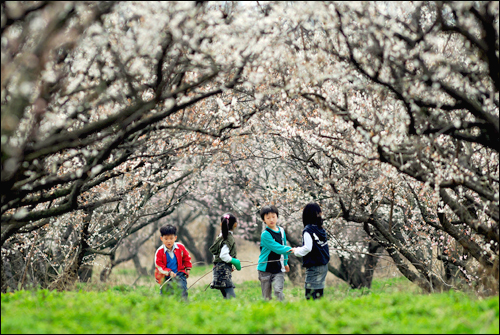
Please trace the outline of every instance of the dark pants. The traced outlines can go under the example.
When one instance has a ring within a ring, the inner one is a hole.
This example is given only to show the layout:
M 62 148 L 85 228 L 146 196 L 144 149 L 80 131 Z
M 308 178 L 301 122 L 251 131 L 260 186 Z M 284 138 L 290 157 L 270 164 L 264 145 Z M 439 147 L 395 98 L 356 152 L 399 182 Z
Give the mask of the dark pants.
M 235 298 L 236 296 L 234 290 L 234 288 L 221 288 L 220 290 L 224 298 L 227 299 Z
M 315 300 L 321 298 L 323 295 L 323 289 L 305 289 L 305 296 L 308 301 L 312 297 L 314 301 Z
M 186 275 L 182 272 L 177 273 L 177 274 L 175 278 L 166 277 L 165 281 L 166 280 L 169 280 L 169 282 L 163 285 L 163 286 L 160 291 L 161 296 L 162 295 L 167 295 L 165 296 L 173 295 L 180 290 L 182 290 L 182 297 L 186 300 L 188 296 L 187 281 Z

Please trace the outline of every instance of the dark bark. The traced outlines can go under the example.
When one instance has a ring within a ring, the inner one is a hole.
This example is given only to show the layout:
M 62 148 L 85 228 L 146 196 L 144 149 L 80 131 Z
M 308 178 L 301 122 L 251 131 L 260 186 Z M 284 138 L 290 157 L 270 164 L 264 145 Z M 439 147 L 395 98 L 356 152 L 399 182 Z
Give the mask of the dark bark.
M 93 266 L 91 265 L 83 265 L 79 268 L 78 273 L 78 277 L 80 282 L 90 282 L 92 278 L 93 270 Z
M 206 234 L 204 241 L 204 259 L 203 259 L 206 263 L 207 264 L 211 264 L 213 260 L 213 255 L 210 251 L 209 249 L 212 244 L 215 240 L 216 234 L 216 225 L 211 222 L 210 222 L 207 227 Z
M 204 261 L 203 253 L 196 247 L 195 242 L 188 229 L 187 229 L 183 226 L 179 226 L 177 231 L 177 235 L 178 241 L 182 241 L 182 242 L 186 247 L 189 251 L 190 255 L 196 259 L 196 261 Z
M 137 254 L 136 253 L 132 259 L 134 263 L 135 268 L 138 274 L 146 276 L 147 275 L 147 271 L 146 267 L 143 267 Z
M 302 259 L 292 254 L 291 253 L 288 257 L 288 263 L 290 270 L 287 274 L 292 283 L 297 286 L 302 285 L 303 285 L 305 278 L 305 270 L 302 266 Z
M 368 254 L 363 257 L 354 257 L 348 258 L 340 257 L 340 264 L 338 269 L 329 264 L 329 271 L 331 272 L 339 278 L 347 282 L 351 288 L 355 289 L 366 288 L 370 288 L 373 278 L 373 274 L 379 259 L 378 253 L 384 248 L 381 245 L 374 241 L 370 241 L 368 244 Z
M 65 268 L 62 274 L 53 282 L 49 285 L 49 289 L 55 289 L 59 291 L 66 290 L 73 287 L 73 286 L 78 279 L 78 273 L 83 263 L 83 259 L 85 255 L 85 251 L 89 248 L 87 241 L 89 234 L 89 226 L 92 218 L 93 210 L 85 211 L 85 216 L 82 223 L 83 226 L 81 230 L 81 234 L 79 236 L 79 243 L 76 249 L 75 248 L 76 254 L 69 257 L 71 260 L 69 265 Z

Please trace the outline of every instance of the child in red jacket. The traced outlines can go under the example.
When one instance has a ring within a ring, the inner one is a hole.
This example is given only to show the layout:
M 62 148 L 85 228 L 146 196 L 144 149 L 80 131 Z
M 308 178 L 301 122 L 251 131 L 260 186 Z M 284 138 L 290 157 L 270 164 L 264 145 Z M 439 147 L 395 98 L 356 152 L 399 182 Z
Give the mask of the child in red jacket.
M 160 228 L 161 239 L 164 244 L 156 250 L 155 257 L 155 277 L 157 282 L 161 285 L 167 280 L 170 281 L 161 287 L 160 294 L 167 293 L 172 294 L 175 284 L 173 285 L 172 281 L 182 288 L 182 295 L 184 299 L 187 299 L 188 294 L 187 289 L 187 278 L 192 267 L 191 258 L 188 251 L 183 244 L 174 242 L 177 240 L 177 228 L 171 225 L 167 225 Z

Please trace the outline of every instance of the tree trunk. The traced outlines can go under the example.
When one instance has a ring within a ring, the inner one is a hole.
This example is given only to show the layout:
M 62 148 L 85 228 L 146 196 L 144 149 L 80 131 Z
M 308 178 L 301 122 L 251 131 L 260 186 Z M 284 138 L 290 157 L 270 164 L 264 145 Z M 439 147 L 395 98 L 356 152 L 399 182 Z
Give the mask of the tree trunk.
M 21 276 L 23 267 L 25 265 L 24 260 L 24 256 L 19 250 L 14 250 L 11 254 L 2 259 L 2 280 L 6 280 L 2 284 L 2 291 L 4 288 L 7 292 L 8 289 L 14 291 L 19 289 L 19 284 L 21 280 Z M 13 249 L 9 244 L 7 248 L 11 250 Z M 14 242 L 10 241 L 6 243 L 10 244 Z
M 134 263 L 134 265 L 138 274 L 146 276 L 147 274 L 147 269 L 141 265 L 140 260 L 138 256 L 138 254 L 135 254 L 132 259 Z
M 299 258 L 292 254 L 290 254 L 288 260 L 288 264 L 290 268 L 290 271 L 288 272 L 288 276 L 294 285 L 301 285 L 304 281 L 305 278 L 304 269 L 302 266 L 302 262 L 301 258 Z
M 71 262 L 60 276 L 53 282 L 49 285 L 49 289 L 55 289 L 59 291 L 66 290 L 74 285 L 78 278 L 78 274 L 83 262 L 83 258 L 85 254 L 86 249 L 89 247 L 87 242 L 88 232 L 88 228 L 90 224 L 93 212 L 93 209 L 89 209 L 85 210 L 86 214 L 82 223 L 83 225 L 80 236 L 79 246 L 76 249 L 76 254 Z
M 299 258 L 292 254 L 289 255 L 288 264 L 291 270 L 288 272 L 288 276 L 294 285 L 299 285 L 304 282 L 305 278 L 305 270 L 302 266 L 302 257 Z M 299 246 L 302 244 L 300 240 L 297 239 L 285 229 L 286 236 L 291 245 Z
M 78 273 L 78 277 L 80 282 L 90 282 L 92 277 L 93 271 L 93 266 L 91 265 L 83 265 L 79 268 Z
M 178 240 L 182 239 L 183 245 L 184 243 L 187 249 L 192 257 L 193 255 L 197 262 L 198 261 L 203 261 L 204 259 L 203 255 L 196 246 L 193 238 L 189 232 L 185 227 L 181 226 L 179 226 L 177 232 Z
M 427 292 L 444 291 L 450 289 L 444 283 L 427 269 L 423 267 L 423 263 L 417 262 L 411 253 L 400 245 L 398 245 L 392 240 L 388 241 L 387 237 L 392 238 L 379 224 L 377 230 L 371 231 L 368 222 L 364 222 L 364 231 L 372 238 L 385 248 L 393 260 L 398 269 L 404 276 Z M 418 272 L 412 271 L 400 256 L 404 257 L 413 263 Z M 377 221 L 371 219 L 371 222 L 377 225 Z M 385 233 L 383 236 L 381 232 Z
M 384 249 L 380 244 L 374 241 L 370 241 L 368 246 L 368 250 L 370 255 L 365 256 L 364 268 L 364 272 L 368 286 L 366 287 L 371 288 L 371 284 L 373 279 L 373 275 L 379 259 L 380 258 L 376 255 Z
M 108 280 L 113 268 L 115 265 L 115 253 L 113 252 L 110 256 L 110 263 L 108 267 L 106 267 L 101 271 L 100 276 L 100 280 L 101 282 L 105 282 Z
M 4 265 L 4 261 L 3 256 L 0 261 L 1 263 L 1 293 L 5 293 L 7 292 L 8 282 L 6 274 L 6 268 Z
M 213 242 L 214 242 L 216 233 L 216 225 L 209 223 L 208 227 L 207 228 L 206 235 L 204 243 L 205 247 L 204 248 L 204 256 L 205 254 L 204 260 L 207 264 L 211 264 L 213 260 L 213 256 L 209 249 Z

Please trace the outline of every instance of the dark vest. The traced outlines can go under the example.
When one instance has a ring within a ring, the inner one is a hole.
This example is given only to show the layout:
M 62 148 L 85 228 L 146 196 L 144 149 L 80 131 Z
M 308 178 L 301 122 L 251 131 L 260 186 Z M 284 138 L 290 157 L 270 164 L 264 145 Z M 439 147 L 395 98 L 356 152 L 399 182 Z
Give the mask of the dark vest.
M 281 259 L 281 255 L 271 251 L 268 257 L 268 261 L 275 261 L 273 262 L 268 262 L 266 265 L 266 272 L 275 273 L 281 273 L 282 264 L 279 260 Z M 275 241 L 282 245 L 283 245 L 283 240 L 281 230 L 283 228 L 280 228 L 280 232 L 277 233 L 270 229 L 271 228 L 266 227 L 266 229 L 271 235 Z M 262 250 L 262 247 L 259 248 Z
M 305 232 L 309 233 L 312 239 L 313 243 L 312 250 L 308 254 L 303 257 L 303 266 L 307 268 L 309 267 L 323 265 L 328 264 L 330 258 L 328 245 L 326 231 L 321 227 L 316 226 L 318 225 L 309 224 L 304 228 L 303 233 L 303 237 Z
M 224 245 L 227 245 L 229 249 L 229 254 L 232 258 L 236 258 L 237 253 L 236 250 L 236 246 L 233 234 L 229 233 L 228 234 L 227 238 L 225 241 L 222 236 L 220 236 L 216 239 L 214 243 L 209 249 L 210 252 L 215 256 L 213 262 L 216 263 L 224 262 L 220 257 L 220 253 Z

